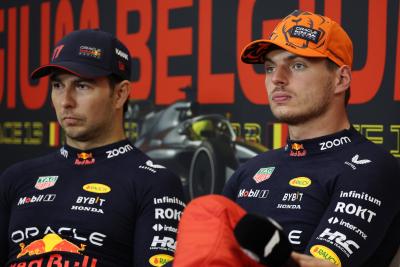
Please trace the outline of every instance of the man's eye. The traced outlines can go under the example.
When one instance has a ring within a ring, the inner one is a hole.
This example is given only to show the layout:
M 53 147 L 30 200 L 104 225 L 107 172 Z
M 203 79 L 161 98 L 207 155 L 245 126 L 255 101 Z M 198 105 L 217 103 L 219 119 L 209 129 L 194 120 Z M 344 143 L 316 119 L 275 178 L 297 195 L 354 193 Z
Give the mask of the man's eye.
M 89 88 L 89 86 L 88 85 L 83 83 L 79 83 L 78 85 L 77 83 L 77 89 L 81 90 L 85 90 Z
M 305 65 L 302 63 L 297 63 L 293 64 L 293 69 L 297 70 L 301 70 L 305 68 Z
M 51 85 L 52 89 L 60 89 L 61 87 L 61 83 L 57 82 L 52 82 Z
M 274 71 L 274 67 L 272 66 L 265 66 L 265 68 L 264 68 L 266 73 L 272 73 Z

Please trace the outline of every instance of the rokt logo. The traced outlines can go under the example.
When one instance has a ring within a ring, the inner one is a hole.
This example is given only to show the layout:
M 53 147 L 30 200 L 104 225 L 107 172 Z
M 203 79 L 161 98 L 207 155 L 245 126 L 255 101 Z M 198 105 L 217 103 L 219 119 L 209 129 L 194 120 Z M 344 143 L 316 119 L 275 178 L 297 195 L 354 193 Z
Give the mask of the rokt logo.
M 155 219 L 167 219 L 176 220 L 180 220 L 181 215 L 182 211 L 176 209 L 168 208 L 164 209 L 160 208 L 156 208 L 155 211 Z
M 347 214 L 354 215 L 364 220 L 366 220 L 370 223 L 373 217 L 376 216 L 376 213 L 368 209 L 364 208 L 361 206 L 356 206 L 355 204 L 351 203 L 345 204 L 347 203 L 342 202 L 338 202 L 335 208 L 334 212 L 346 213 Z
M 332 148 L 333 146 L 337 147 L 342 145 L 344 144 L 351 143 L 351 139 L 349 137 L 345 136 L 344 136 L 339 139 L 335 139 L 331 141 L 331 140 L 324 142 L 319 143 L 321 151 Z

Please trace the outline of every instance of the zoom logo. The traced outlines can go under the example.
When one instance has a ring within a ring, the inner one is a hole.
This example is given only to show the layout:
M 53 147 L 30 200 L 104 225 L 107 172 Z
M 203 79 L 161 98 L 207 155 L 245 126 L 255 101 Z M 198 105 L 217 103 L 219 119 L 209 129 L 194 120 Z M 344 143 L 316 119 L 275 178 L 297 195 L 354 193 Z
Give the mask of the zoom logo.
M 335 146 L 336 147 L 340 146 L 344 144 L 351 143 L 351 139 L 349 137 L 345 136 L 338 139 L 330 140 L 328 141 L 319 143 L 321 152 L 323 150 L 329 149 Z
M 118 156 L 132 150 L 134 148 L 129 144 L 127 144 L 127 145 L 119 147 L 119 148 L 106 151 L 108 160 L 110 158 L 112 158 Z

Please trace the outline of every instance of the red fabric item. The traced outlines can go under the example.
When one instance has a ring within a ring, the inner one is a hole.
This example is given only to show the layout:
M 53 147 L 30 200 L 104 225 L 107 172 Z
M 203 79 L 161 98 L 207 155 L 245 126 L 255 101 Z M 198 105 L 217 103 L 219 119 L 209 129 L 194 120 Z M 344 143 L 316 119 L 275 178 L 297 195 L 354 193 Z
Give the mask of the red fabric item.
M 190 202 L 184 211 L 180 221 L 177 239 L 177 244 L 173 266 L 176 267 L 198 267 L 202 266 L 213 267 L 237 267 L 241 266 L 252 267 L 258 267 L 265 266 L 258 263 L 247 256 L 241 249 L 233 234 L 233 230 L 237 223 L 246 213 L 242 208 L 232 201 L 225 197 L 218 195 L 209 195 L 197 198 Z

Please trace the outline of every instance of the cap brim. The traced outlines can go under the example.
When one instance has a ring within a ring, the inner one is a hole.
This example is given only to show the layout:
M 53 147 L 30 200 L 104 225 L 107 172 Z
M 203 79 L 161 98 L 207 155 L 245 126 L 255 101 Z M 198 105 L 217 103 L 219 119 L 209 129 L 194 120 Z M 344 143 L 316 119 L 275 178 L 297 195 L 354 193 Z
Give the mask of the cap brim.
M 55 64 L 48 64 L 40 67 L 34 70 L 31 74 L 31 79 L 37 79 L 51 74 L 55 70 L 62 70 L 73 74 L 80 77 L 87 78 L 95 78 L 103 76 L 109 76 L 112 72 L 99 68 L 91 66 L 87 64 L 83 64 L 74 62 L 58 62 Z
M 312 49 L 304 48 L 298 48 L 291 46 L 283 44 L 279 41 L 270 40 L 264 39 L 259 39 L 261 40 L 256 40 L 248 44 L 242 51 L 241 55 L 241 59 L 244 63 L 251 64 L 263 64 L 265 61 L 265 55 L 271 45 L 274 45 L 280 47 L 285 50 L 297 55 L 307 57 L 322 57 L 326 58 L 327 56 Z

